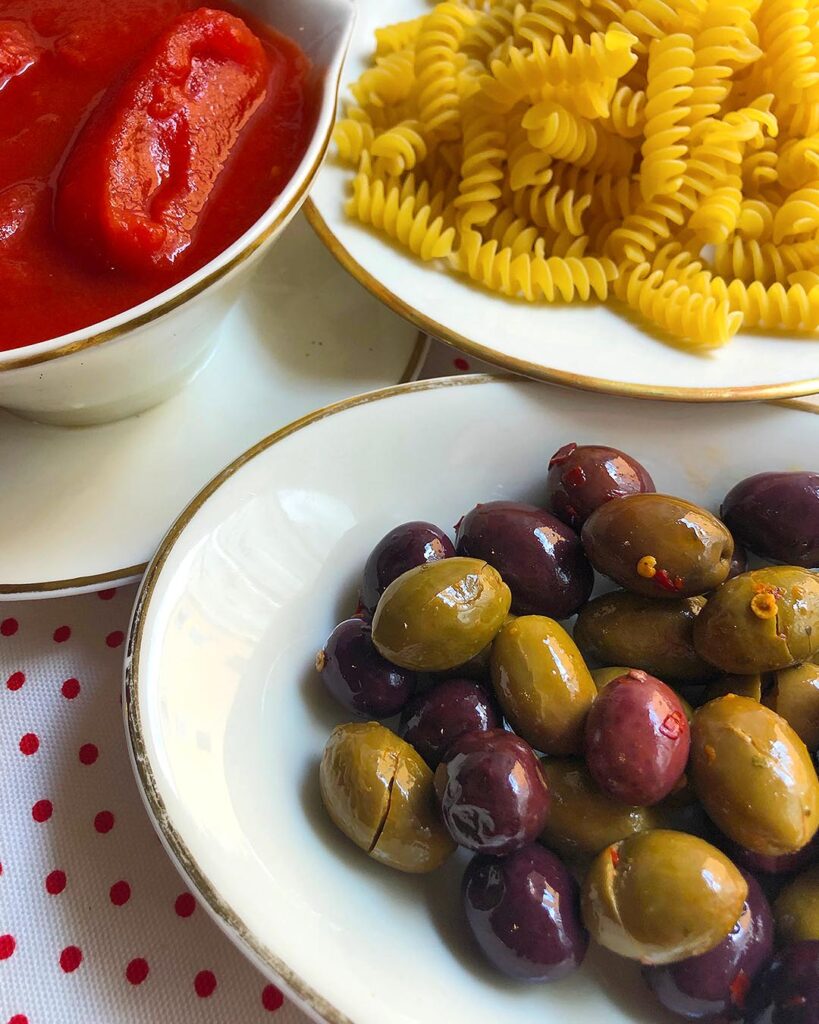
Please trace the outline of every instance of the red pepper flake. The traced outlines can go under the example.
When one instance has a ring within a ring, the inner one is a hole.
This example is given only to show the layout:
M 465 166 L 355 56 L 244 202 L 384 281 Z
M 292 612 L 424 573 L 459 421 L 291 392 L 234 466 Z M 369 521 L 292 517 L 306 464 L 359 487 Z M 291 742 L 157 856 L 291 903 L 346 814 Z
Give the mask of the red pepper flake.
M 744 1007 L 746 999 L 750 986 L 750 978 L 741 968 L 729 987 L 732 1004 L 740 1009 Z
M 660 731 L 663 735 L 672 740 L 677 740 L 680 736 L 683 730 L 683 724 L 686 718 L 681 711 L 675 710 L 666 716 L 660 726 Z
M 681 577 L 676 576 L 672 579 L 665 569 L 657 569 L 653 578 L 655 583 L 663 589 L 673 592 L 681 590 L 684 585 L 684 581 Z
M 580 486 L 586 482 L 586 475 L 581 466 L 576 465 L 563 476 L 563 483 L 572 486 Z
M 618 866 L 620 861 L 620 856 L 618 851 L 615 846 L 610 849 L 610 857 L 615 870 Z
M 549 469 L 556 465 L 560 465 L 565 462 L 576 449 L 577 447 L 576 443 L 572 442 L 560 448 L 552 457 L 549 463 Z

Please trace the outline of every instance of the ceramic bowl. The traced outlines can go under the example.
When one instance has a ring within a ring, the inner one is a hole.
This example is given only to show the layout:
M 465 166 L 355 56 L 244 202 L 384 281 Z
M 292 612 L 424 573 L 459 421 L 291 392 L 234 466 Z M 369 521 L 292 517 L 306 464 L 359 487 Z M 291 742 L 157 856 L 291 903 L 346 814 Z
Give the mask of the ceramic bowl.
M 355 17 L 354 0 L 245 0 L 241 5 L 261 20 L 296 40 L 310 59 L 318 88 L 319 106 L 314 131 L 304 155 L 288 184 L 254 225 L 213 260 L 171 288 L 129 310 L 79 331 L 29 346 L 0 353 L 0 406 L 43 422 L 73 425 L 113 421 L 158 404 L 183 386 L 202 368 L 218 341 L 220 324 L 264 250 L 271 246 L 303 202 L 326 151 L 334 119 L 339 80 Z
M 564 442 L 604 442 L 629 451 L 648 467 L 658 487 L 715 508 L 733 482 L 758 470 L 806 468 L 819 444 L 819 416 L 798 407 L 650 404 L 566 391 L 530 382 L 465 377 L 407 385 L 355 398 L 306 418 L 256 446 L 203 490 L 172 528 L 142 583 L 130 638 L 124 702 L 133 758 L 145 802 L 164 843 L 219 925 L 314 1016 L 338 1024 L 559 1024 L 672 1024 L 641 983 L 639 966 L 595 949 L 579 973 L 555 985 L 516 985 L 492 974 L 469 938 L 460 899 L 461 854 L 429 876 L 403 876 L 369 859 L 329 823 L 319 797 L 318 762 L 330 730 L 348 716 L 327 696 L 313 662 L 334 624 L 352 613 L 363 564 L 373 544 L 395 524 L 417 517 L 449 528 L 476 502 L 503 498 L 542 501 L 548 459 Z

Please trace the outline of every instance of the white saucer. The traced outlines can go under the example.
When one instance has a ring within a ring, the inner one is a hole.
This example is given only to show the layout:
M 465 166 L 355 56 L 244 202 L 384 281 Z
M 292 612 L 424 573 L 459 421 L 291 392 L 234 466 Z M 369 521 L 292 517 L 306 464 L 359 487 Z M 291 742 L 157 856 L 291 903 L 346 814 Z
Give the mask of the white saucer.
M 245 294 L 225 322 L 222 341 L 211 361 L 187 389 L 161 406 L 125 421 L 87 428 L 47 427 L 0 411 L 0 595 L 4 597 L 45 597 L 96 589 L 139 577 L 173 518 L 214 474 L 257 440 L 296 418 L 350 395 L 412 378 L 420 367 L 426 347 L 415 329 L 389 311 L 340 269 L 300 216 L 264 261 Z

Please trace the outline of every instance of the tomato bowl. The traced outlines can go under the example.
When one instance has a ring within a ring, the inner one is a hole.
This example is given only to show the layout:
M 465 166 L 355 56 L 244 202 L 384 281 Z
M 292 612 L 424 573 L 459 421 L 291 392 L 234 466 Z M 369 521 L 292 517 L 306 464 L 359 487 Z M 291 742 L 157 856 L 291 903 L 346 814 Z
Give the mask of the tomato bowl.
M 222 321 L 264 252 L 272 245 L 301 206 L 326 153 L 334 121 L 339 81 L 355 18 L 355 0 L 240 0 L 239 7 L 256 21 L 297 42 L 309 62 L 308 81 L 313 107 L 307 146 L 288 181 L 253 224 L 214 257 L 178 282 L 128 309 L 86 327 L 45 340 L 0 352 L 0 407 L 37 421 L 69 425 L 83 425 L 120 419 L 159 404 L 189 382 L 205 364 L 220 338 Z

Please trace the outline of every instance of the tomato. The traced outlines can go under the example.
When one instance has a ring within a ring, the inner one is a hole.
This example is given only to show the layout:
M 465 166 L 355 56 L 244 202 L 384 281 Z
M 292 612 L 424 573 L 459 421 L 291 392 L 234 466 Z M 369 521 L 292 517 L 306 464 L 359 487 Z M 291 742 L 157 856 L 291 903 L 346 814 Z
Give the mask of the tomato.
M 25 24 L 14 21 L 0 21 L 0 91 L 4 88 L 11 79 L 23 73 L 37 61 L 42 49 L 37 43 L 32 32 Z

